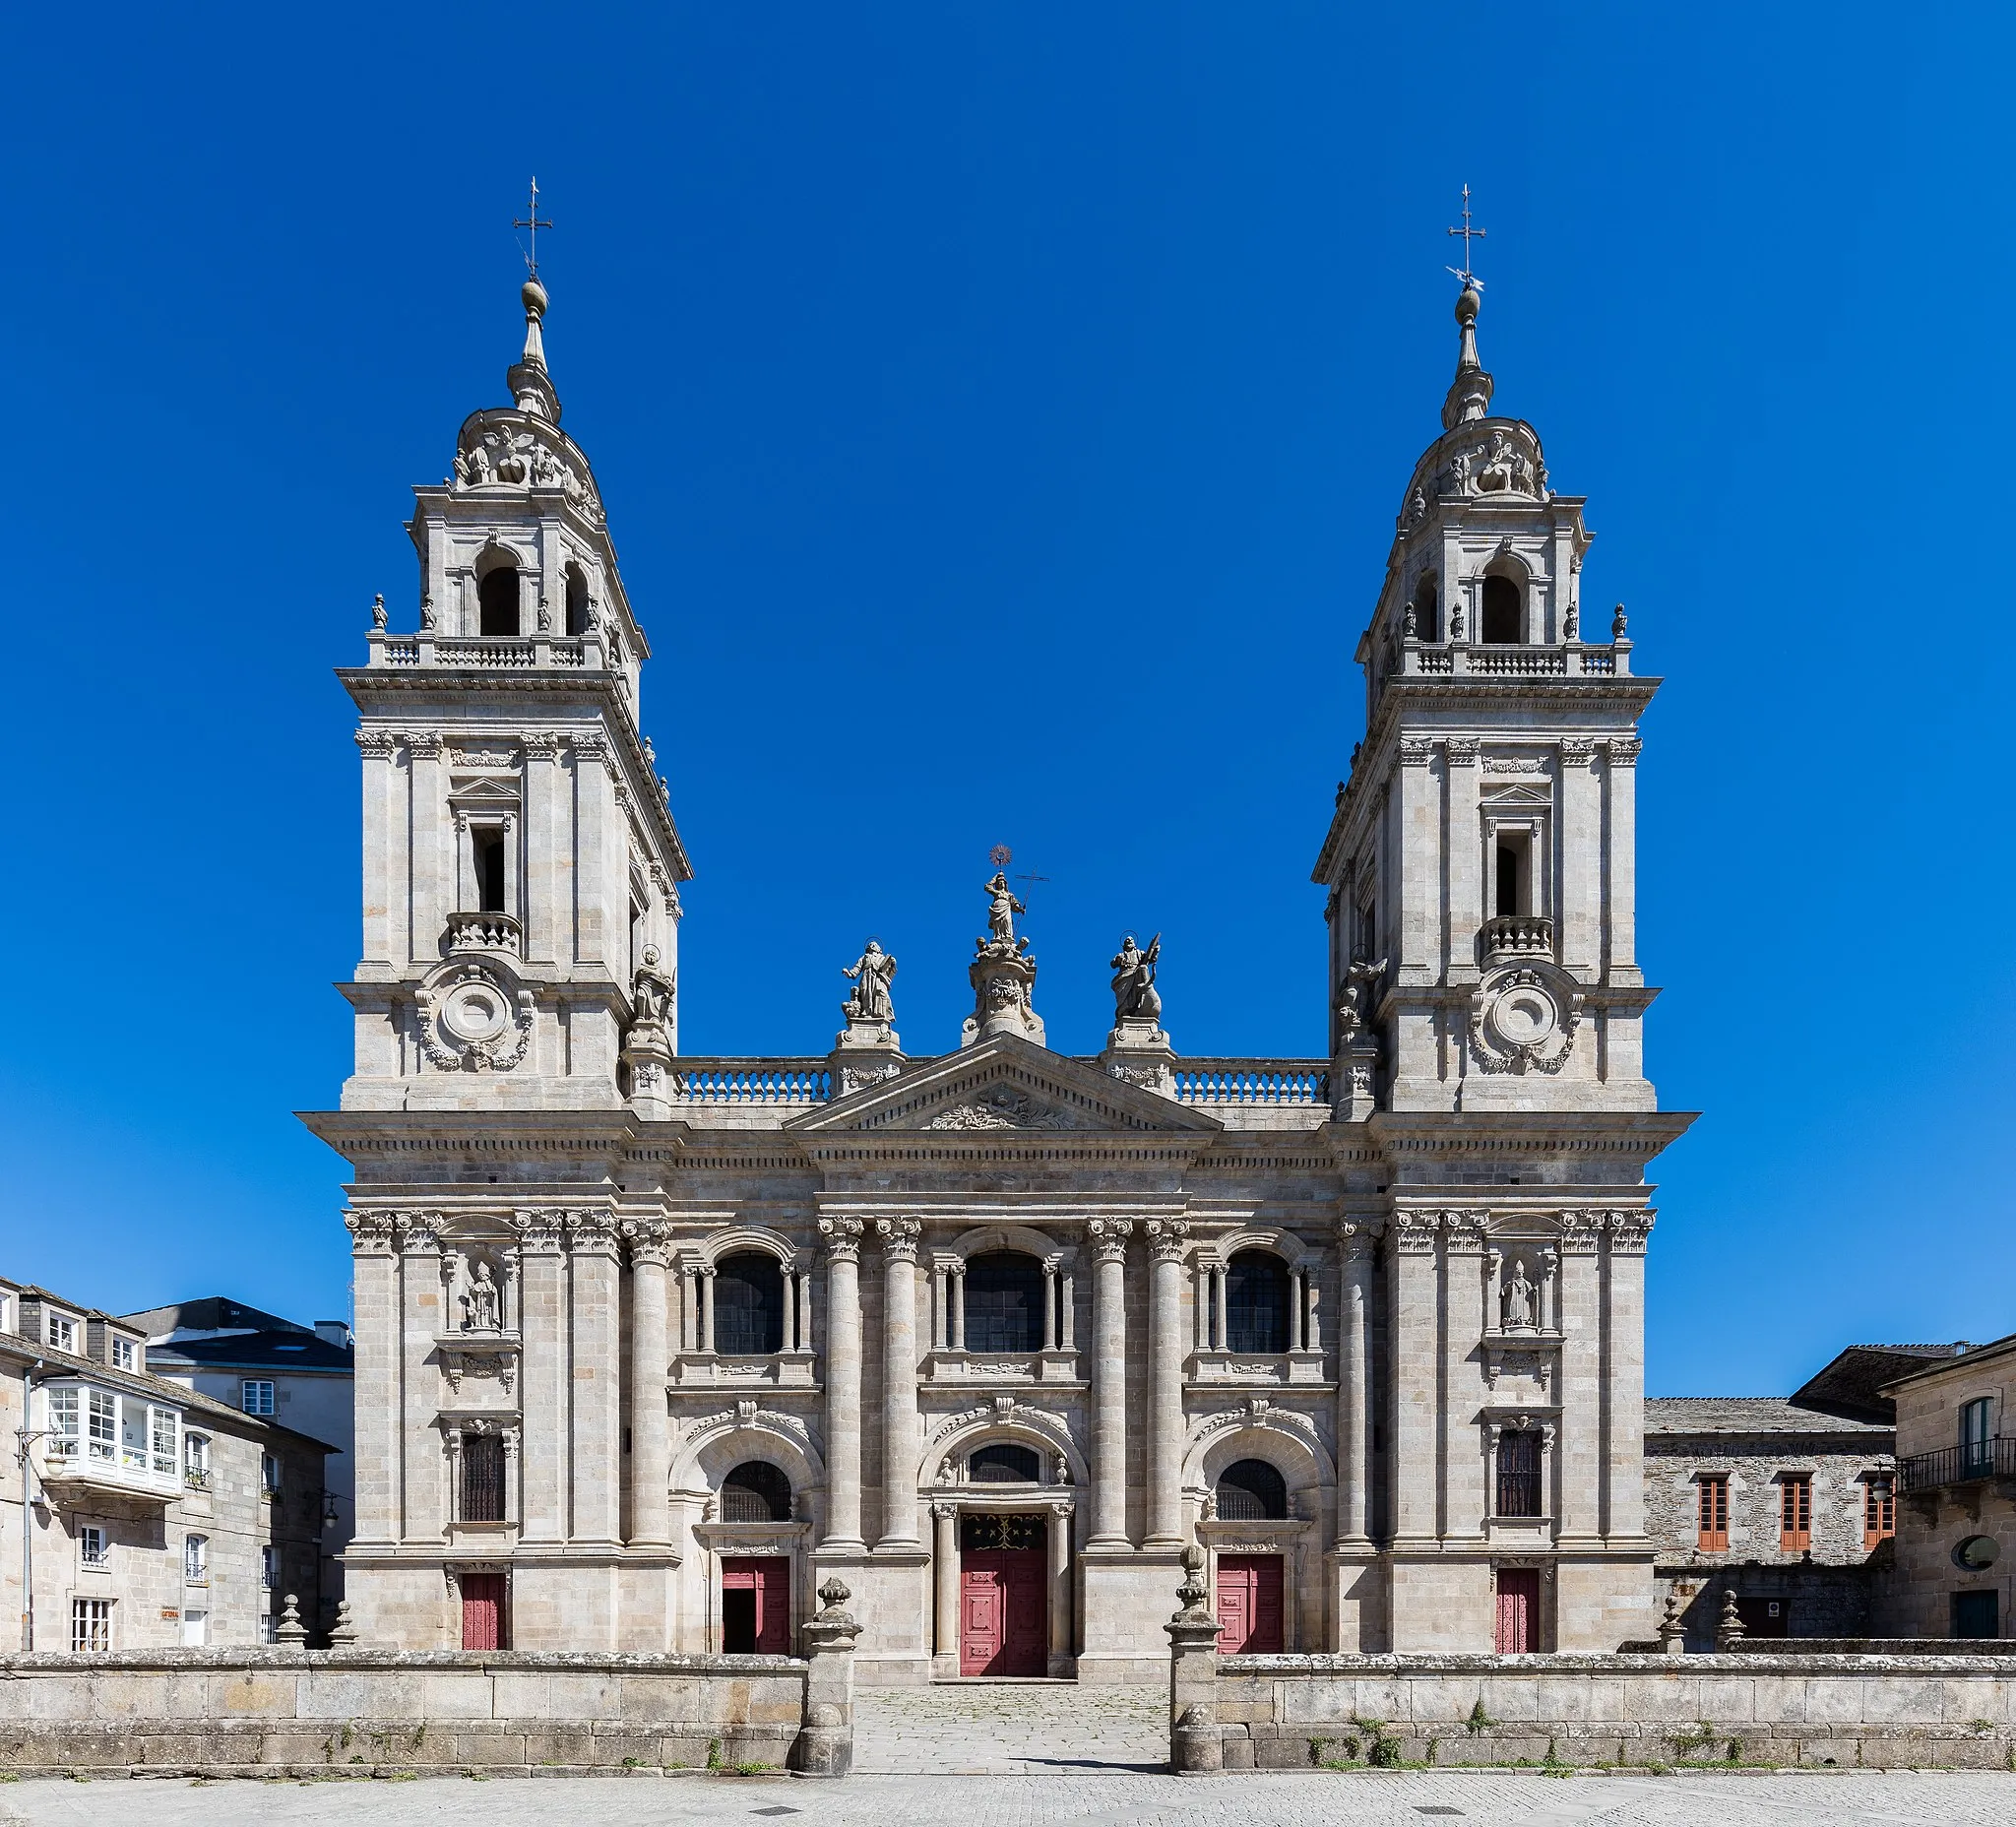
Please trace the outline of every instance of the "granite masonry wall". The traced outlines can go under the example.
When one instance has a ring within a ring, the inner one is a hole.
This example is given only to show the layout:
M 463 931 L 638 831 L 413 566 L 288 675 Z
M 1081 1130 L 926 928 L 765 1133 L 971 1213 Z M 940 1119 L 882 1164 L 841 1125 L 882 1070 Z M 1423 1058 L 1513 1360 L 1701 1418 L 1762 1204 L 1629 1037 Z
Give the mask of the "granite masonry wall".
M 232 1775 L 367 1775 L 464 1770 L 523 1777 L 617 1770 L 787 1765 L 794 1757 L 806 1713 L 807 1664 L 784 1657 L 347 1651 L 180 1651 L 90 1658 L 43 1654 L 0 1657 L 0 1770 L 162 1771 Z
M 1214 1719 L 1225 1770 L 1401 1761 L 1453 1765 L 1532 1763 L 1669 1765 L 1681 1763 L 2016 1768 L 2016 1663 L 2005 1657 L 1779 1654 L 1764 1656 L 1294 1656 L 1199 1659 L 1177 1669 L 1171 1699 L 1176 1760 L 1197 1769 L 1215 1747 L 1198 1731 Z M 1215 1680 L 1199 1682 L 1203 1662 L 1216 1663 Z

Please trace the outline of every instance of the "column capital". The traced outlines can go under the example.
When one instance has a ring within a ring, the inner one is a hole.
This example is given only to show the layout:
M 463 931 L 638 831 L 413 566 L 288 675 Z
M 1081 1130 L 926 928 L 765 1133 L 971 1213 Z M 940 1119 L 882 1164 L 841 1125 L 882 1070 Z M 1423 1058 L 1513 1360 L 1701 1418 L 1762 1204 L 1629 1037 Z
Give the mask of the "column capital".
M 1422 1211 L 1404 1211 L 1394 1214 L 1392 1233 L 1397 1250 L 1403 1255 L 1428 1255 L 1434 1251 L 1439 1219 L 1437 1213 Z
M 555 730 L 530 730 L 523 733 L 521 740 L 528 756 L 551 761 L 557 759 L 560 739 Z
M 439 760 L 444 746 L 444 739 L 440 731 L 410 731 L 404 733 L 403 739 L 412 759 Z
M 662 1268 L 668 1267 L 672 1251 L 669 1225 L 663 1220 L 629 1220 L 621 1226 L 622 1233 L 628 1241 L 633 1264 Z
M 1611 1255 L 1643 1255 L 1656 1215 L 1648 1208 L 1638 1210 L 1612 1211 L 1606 1216 Z
M 1338 1231 L 1342 1252 L 1348 1261 L 1356 1262 L 1369 1260 L 1376 1252 L 1383 1226 L 1374 1221 L 1360 1220 L 1340 1221 Z
M 1562 1255 L 1593 1255 L 1598 1249 L 1606 1215 L 1602 1210 L 1570 1209 L 1559 1213 L 1559 1248 Z
M 343 1221 L 352 1239 L 353 1254 L 360 1256 L 372 1255 L 389 1256 L 394 1253 L 395 1223 L 393 1215 L 385 1212 L 352 1210 L 346 1213 Z
M 1642 746 L 1640 738 L 1611 738 L 1606 745 L 1608 763 L 1613 768 L 1632 768 L 1636 766 Z
M 1434 743 L 1427 738 L 1402 737 L 1398 743 L 1401 762 L 1407 767 L 1426 767 L 1432 763 L 1434 756 Z
M 944 1522 L 956 1518 L 959 1512 L 959 1507 L 955 1502 L 935 1501 L 930 1504 L 930 1513 L 935 1521 Z
M 1094 1245 L 1097 1259 L 1102 1263 L 1123 1261 L 1127 1237 L 1132 1228 L 1132 1222 L 1126 1219 L 1095 1218 L 1088 1221 L 1087 1231 Z
M 398 1243 L 401 1255 L 437 1254 L 441 1248 L 442 1215 L 437 1212 L 414 1211 L 397 1214 Z
M 1142 1228 L 1156 1262 L 1179 1262 L 1185 1250 L 1190 1227 L 1186 1221 L 1154 1219 L 1143 1222 Z
M 521 1249 L 529 1254 L 555 1255 L 561 1252 L 564 1212 L 551 1208 L 530 1208 L 512 1213 L 510 1222 L 519 1238 Z
M 1453 766 L 1475 766 L 1479 759 L 1480 738 L 1453 736 L 1445 739 L 1445 746 L 1448 762 Z
M 1593 762 L 1595 754 L 1595 743 L 1592 738 L 1580 737 L 1563 737 L 1559 744 L 1559 755 L 1564 766 L 1586 768 Z
M 835 1261 L 858 1262 L 863 1229 L 862 1220 L 844 1218 L 822 1218 L 817 1223 L 817 1228 L 826 1244 L 829 1259 Z
M 875 1225 L 886 1262 L 915 1264 L 922 1221 L 913 1216 L 877 1219 Z
M 397 739 L 393 731 L 375 727 L 363 727 L 355 731 L 355 742 L 364 755 L 389 760 L 395 751 Z
M 1450 1253 L 1479 1253 L 1483 1249 L 1489 1213 L 1480 1209 L 1445 1210 L 1440 1216 L 1445 1250 Z
M 566 1213 L 566 1230 L 570 1250 L 576 1254 L 603 1254 L 615 1256 L 618 1244 L 618 1230 L 616 1223 L 609 1213 L 594 1209 L 573 1209 Z

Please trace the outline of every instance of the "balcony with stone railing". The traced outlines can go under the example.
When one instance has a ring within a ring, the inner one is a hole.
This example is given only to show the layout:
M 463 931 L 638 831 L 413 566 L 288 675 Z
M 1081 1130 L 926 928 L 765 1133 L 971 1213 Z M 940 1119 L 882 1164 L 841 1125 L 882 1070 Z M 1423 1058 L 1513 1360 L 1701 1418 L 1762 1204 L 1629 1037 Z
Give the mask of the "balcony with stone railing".
M 551 669 L 599 669 L 604 665 L 602 637 L 599 632 L 579 636 L 544 634 L 515 637 L 448 635 L 425 629 L 414 635 L 396 635 L 373 629 L 367 636 L 371 668 L 410 668 L 503 672 Z
M 1411 677 L 1576 678 L 1629 676 L 1631 642 L 1623 638 L 1608 646 L 1587 646 L 1573 640 L 1560 645 L 1475 645 L 1460 641 L 1426 645 L 1410 636 L 1402 641 L 1401 675 Z
M 453 912 L 447 921 L 444 942 L 448 952 L 473 952 L 516 957 L 522 954 L 522 926 L 517 916 L 500 911 Z
M 1480 931 L 1480 946 L 1482 962 L 1488 963 L 1522 957 L 1552 958 L 1554 946 L 1554 923 L 1550 917 L 1529 914 L 1495 915 L 1485 921 Z

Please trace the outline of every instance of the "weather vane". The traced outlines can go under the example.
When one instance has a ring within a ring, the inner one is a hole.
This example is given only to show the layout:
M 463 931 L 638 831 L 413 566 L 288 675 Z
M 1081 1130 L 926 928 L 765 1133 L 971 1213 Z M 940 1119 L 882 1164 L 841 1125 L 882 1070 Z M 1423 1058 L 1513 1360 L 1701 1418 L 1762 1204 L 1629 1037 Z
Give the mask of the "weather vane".
M 537 201 L 538 188 L 535 176 L 531 181 L 527 219 L 514 219 L 514 228 L 527 228 L 530 233 L 530 248 L 525 254 L 530 276 L 536 280 L 537 276 L 536 249 L 536 232 L 539 227 L 552 227 L 552 221 L 537 217 Z
M 989 850 L 989 862 L 999 870 L 1004 871 L 1013 859 L 1012 848 L 1004 844 L 997 844 Z M 1051 878 L 1033 872 L 1024 872 L 1013 878 L 1018 882 L 1026 885 L 1025 896 L 1039 883 L 1047 883 Z
M 1471 241 L 1473 237 L 1484 238 L 1487 233 L 1486 229 L 1472 226 L 1471 195 L 1467 182 L 1463 187 L 1463 224 L 1460 228 L 1451 225 L 1446 232 L 1452 236 L 1461 236 L 1464 242 L 1463 265 L 1461 269 L 1445 268 L 1468 286 L 1481 292 L 1483 285 L 1471 270 Z

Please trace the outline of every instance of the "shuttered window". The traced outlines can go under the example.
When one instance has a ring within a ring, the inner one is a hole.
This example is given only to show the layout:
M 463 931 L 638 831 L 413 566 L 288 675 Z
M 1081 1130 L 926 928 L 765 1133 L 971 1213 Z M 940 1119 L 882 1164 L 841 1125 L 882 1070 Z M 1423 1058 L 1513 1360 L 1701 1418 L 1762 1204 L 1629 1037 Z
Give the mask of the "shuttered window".
M 1709 1551 L 1723 1551 L 1729 1548 L 1729 1481 L 1726 1474 L 1701 1478 L 1698 1482 L 1698 1548 Z
M 1810 1477 L 1805 1475 L 1788 1475 L 1781 1480 L 1781 1548 L 1785 1550 L 1803 1550 L 1811 1546 L 1811 1509 L 1812 1489 Z

